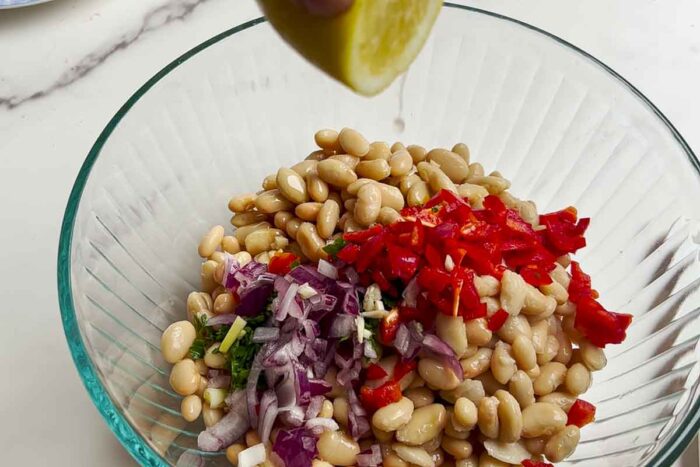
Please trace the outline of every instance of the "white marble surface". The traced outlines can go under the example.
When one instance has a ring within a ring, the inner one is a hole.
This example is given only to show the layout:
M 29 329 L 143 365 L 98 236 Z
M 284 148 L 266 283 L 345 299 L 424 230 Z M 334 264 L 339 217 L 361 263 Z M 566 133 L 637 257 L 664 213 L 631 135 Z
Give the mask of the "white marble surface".
M 135 464 L 115 440 L 89 400 L 70 359 L 59 318 L 55 282 L 55 262 L 59 229 L 65 204 L 77 171 L 98 133 L 117 109 L 138 86 L 177 56 L 216 33 L 259 14 L 253 0 L 59 0 L 34 7 L 0 12 L 0 246 L 0 294 L 4 317 L 0 330 L 2 381 L 0 385 L 0 465 L 118 466 Z M 700 3 L 695 0 L 676 0 L 671 3 L 652 0 L 589 0 L 585 2 L 558 0 L 473 0 L 469 4 L 507 14 L 556 33 L 603 60 L 636 85 L 668 116 L 697 152 L 700 148 Z M 692 446 L 680 466 L 697 467 L 697 445 Z

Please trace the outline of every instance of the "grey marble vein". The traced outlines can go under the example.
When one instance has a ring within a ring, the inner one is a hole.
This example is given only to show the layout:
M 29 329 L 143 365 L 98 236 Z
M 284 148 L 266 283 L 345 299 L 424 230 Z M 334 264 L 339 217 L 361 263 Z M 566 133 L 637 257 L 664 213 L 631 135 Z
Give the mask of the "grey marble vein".
M 85 56 L 63 73 L 55 83 L 48 87 L 25 96 L 0 96 L 0 108 L 14 109 L 29 101 L 35 100 L 47 96 L 55 91 L 69 86 L 87 75 L 116 52 L 125 49 L 148 33 L 156 30 L 165 25 L 179 20 L 183 20 L 199 6 L 210 0 L 175 0 L 170 3 L 157 7 L 147 13 L 138 29 L 121 37 L 118 42 L 102 50 L 96 50 Z

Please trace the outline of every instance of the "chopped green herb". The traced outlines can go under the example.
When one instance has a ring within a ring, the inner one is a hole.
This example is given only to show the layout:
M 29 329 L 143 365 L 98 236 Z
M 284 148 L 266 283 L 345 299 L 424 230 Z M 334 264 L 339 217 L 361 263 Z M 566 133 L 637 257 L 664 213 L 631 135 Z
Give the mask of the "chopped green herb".
M 345 247 L 346 243 L 342 237 L 338 237 L 331 243 L 323 247 L 324 251 L 331 256 L 336 256 L 339 251 Z
M 201 338 L 196 338 L 193 343 L 189 350 L 188 355 L 191 359 L 195 360 L 203 358 L 205 354 L 206 350 L 205 341 Z
M 202 313 L 200 316 L 196 316 L 193 323 L 196 331 L 197 336 L 188 353 L 191 359 L 196 359 L 203 358 L 207 348 L 216 342 L 220 342 L 226 335 L 231 325 L 223 325 L 216 329 L 207 325 L 207 315 Z
M 252 342 L 252 338 L 254 333 L 255 328 L 264 325 L 272 313 L 272 303 L 277 295 L 275 291 L 270 297 L 264 311 L 254 317 L 246 318 L 247 325 L 233 344 L 229 350 L 228 355 L 229 363 L 231 371 L 231 389 L 240 389 L 245 388 L 252 363 L 262 344 Z
M 439 212 L 440 208 L 437 206 L 433 206 L 431 209 L 432 212 L 435 213 Z
M 231 375 L 231 385 L 232 389 L 240 389 L 245 388 L 248 376 L 254 359 L 262 344 L 252 343 L 253 329 L 247 326 L 229 350 L 228 354 L 230 363 Z

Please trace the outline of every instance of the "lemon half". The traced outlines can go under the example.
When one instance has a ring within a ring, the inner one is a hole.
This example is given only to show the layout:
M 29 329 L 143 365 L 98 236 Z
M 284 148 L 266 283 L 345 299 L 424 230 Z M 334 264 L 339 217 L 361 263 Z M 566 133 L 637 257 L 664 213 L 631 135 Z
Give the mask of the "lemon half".
M 271 24 L 289 44 L 307 59 L 327 73 L 359 93 L 368 96 L 377 94 L 391 84 L 394 79 L 406 70 L 418 54 L 426 40 L 442 6 L 442 0 L 356 0 L 348 10 L 340 15 L 330 18 L 311 15 L 291 0 L 257 0 Z

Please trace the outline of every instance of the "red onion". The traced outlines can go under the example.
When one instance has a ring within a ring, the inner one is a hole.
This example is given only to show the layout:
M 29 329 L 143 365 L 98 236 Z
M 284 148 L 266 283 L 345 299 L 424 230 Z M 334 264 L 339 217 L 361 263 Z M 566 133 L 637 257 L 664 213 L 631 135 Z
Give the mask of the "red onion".
M 304 426 L 311 431 L 316 435 L 319 435 L 325 430 L 335 431 L 339 429 L 339 425 L 333 419 L 329 418 L 319 417 L 309 419 L 305 422 Z
M 268 442 L 273 425 L 278 413 L 278 403 L 274 390 L 269 390 L 265 391 L 261 399 L 260 406 L 260 418 L 258 426 L 258 433 L 260 436 L 263 443 Z
M 331 338 L 338 338 L 347 337 L 351 335 L 356 329 L 355 318 L 354 316 L 346 314 L 337 315 L 330 328 L 328 335 Z
M 323 259 L 320 259 L 317 268 L 318 272 L 331 279 L 336 280 L 339 278 L 338 272 L 337 268 L 327 261 Z
M 423 339 L 422 344 L 423 345 L 422 352 L 427 352 L 438 359 L 443 361 L 452 371 L 460 381 L 464 379 L 463 369 L 456 355 L 451 347 L 441 339 L 435 335 L 431 334 L 426 334 Z
M 357 456 L 356 460 L 359 467 L 376 467 L 382 464 L 382 459 L 380 447 L 378 444 L 373 444 L 369 450 L 363 451 Z
M 225 314 L 219 314 L 207 319 L 206 326 L 212 326 L 228 324 L 232 324 L 236 319 L 237 315 L 233 313 L 229 313 Z
M 252 339 L 253 343 L 264 343 L 268 342 L 275 341 L 279 338 L 280 332 L 279 328 L 271 327 L 259 327 L 255 329 Z
M 243 435 L 251 425 L 249 422 L 248 413 L 245 406 L 246 402 L 245 392 L 241 391 L 236 391 L 227 397 L 226 402 L 230 408 L 229 412 L 218 422 L 214 425 L 201 432 L 198 437 L 198 448 L 204 451 L 218 451 L 228 446 Z
M 218 389 L 230 387 L 231 379 L 230 375 L 220 374 L 209 378 L 207 385 L 208 388 L 213 388 Z

